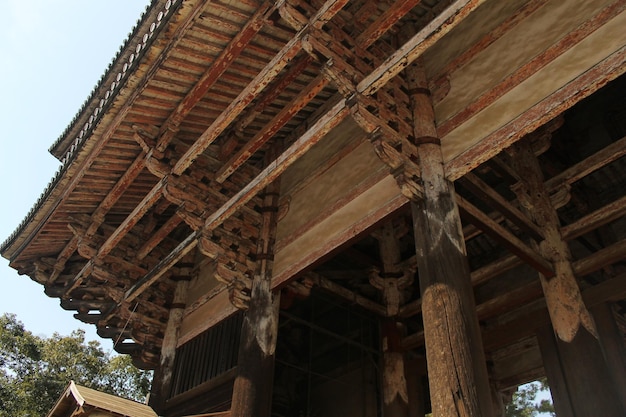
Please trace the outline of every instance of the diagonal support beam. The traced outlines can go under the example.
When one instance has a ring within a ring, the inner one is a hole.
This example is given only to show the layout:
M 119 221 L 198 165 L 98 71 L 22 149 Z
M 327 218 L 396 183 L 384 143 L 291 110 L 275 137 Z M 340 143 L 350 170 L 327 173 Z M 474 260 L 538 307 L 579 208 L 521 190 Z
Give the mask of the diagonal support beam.
M 379 67 L 357 85 L 358 92 L 368 95 L 371 95 L 385 85 L 389 80 L 397 75 L 420 56 L 423 52 L 433 45 L 446 34 L 459 24 L 468 16 L 482 4 L 486 0 L 457 0 L 439 15 L 432 20 L 425 28 L 421 30 L 411 38 L 392 55 Z
M 322 7 L 311 19 L 308 24 L 295 35 L 291 39 L 257 76 L 246 87 L 216 119 L 208 129 L 200 136 L 175 165 L 172 172 L 178 176 L 192 164 L 196 157 L 207 149 L 224 130 L 245 108 L 282 70 L 300 51 L 302 46 L 301 42 L 309 27 L 321 27 L 345 6 L 348 0 L 328 0 Z
M 321 118 L 305 133 L 243 189 L 224 204 L 206 220 L 204 228 L 192 233 L 175 248 L 160 262 L 132 287 L 126 293 L 123 302 L 130 302 L 136 298 L 167 272 L 167 270 L 178 262 L 198 244 L 198 238 L 202 236 L 203 231 L 213 230 L 246 204 L 264 188 L 279 176 L 294 162 L 327 134 L 333 128 L 339 124 L 350 113 L 345 100 L 341 100 L 325 115 Z
M 502 197 L 502 196 L 473 173 L 468 173 L 458 181 L 476 196 L 487 202 L 493 208 L 501 213 L 519 227 L 528 233 L 534 239 L 539 241 L 544 239 L 542 230 L 518 209 Z
M 506 229 L 494 221 L 481 211 L 459 195 L 456 195 L 456 200 L 462 213 L 468 218 L 470 222 L 482 230 L 487 234 L 504 245 L 513 253 L 547 278 L 555 276 L 554 270 L 551 263 L 534 251 L 518 238 Z

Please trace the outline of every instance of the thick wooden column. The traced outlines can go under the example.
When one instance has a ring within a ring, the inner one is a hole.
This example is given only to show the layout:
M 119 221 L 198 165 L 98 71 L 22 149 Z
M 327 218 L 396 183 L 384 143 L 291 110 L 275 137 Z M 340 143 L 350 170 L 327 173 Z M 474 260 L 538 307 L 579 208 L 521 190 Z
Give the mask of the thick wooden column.
M 543 231 L 545 240 L 533 243 L 538 252 L 554 265 L 555 276 L 549 278 L 539 274 L 554 333 L 545 329 L 538 334 L 549 384 L 556 394 L 554 400 L 555 406 L 560 415 L 580 417 L 603 416 L 623 416 L 624 411 L 618 397 L 603 353 L 595 323 L 583 300 L 574 272 L 570 250 L 561 233 L 559 219 L 544 183 L 543 175 L 530 138 L 509 147 L 509 162 L 523 180 L 513 187 L 524 211 Z
M 592 312 L 600 339 L 602 350 L 607 363 L 612 385 L 616 388 L 618 398 L 624 410 L 626 410 L 626 344 L 617 325 L 610 303 L 602 303 L 592 308 Z
M 555 337 L 551 325 L 547 325 L 537 331 L 537 337 L 542 356 L 544 367 L 550 388 L 553 404 L 557 417 L 575 417 L 567 385 L 566 377 L 564 373 L 563 365 L 561 362 Z
M 155 371 L 150 396 L 150 406 L 162 415 L 165 410 L 165 403 L 169 396 L 171 391 L 172 377 L 177 345 L 180 331 L 180 325 L 182 321 L 187 298 L 189 280 L 185 279 L 180 279 L 177 284 L 169 314 L 168 322 L 163 339 L 159 367 Z
M 571 342 L 565 342 L 556 337 L 554 331 L 550 325 L 538 332 L 538 338 L 544 361 L 544 366 L 552 393 L 556 413 L 558 417 L 616 417 L 626 415 L 622 406 L 617 397 L 618 387 L 614 385 L 601 348 L 597 340 L 588 331 L 579 331 Z
M 476 312 L 460 219 L 452 185 L 445 177 L 440 142 L 437 135 L 434 112 L 423 68 L 419 63 L 407 66 L 406 75 L 410 91 L 413 115 L 414 142 L 417 149 L 417 158 L 421 171 L 423 199 L 413 199 L 412 204 L 419 281 L 422 298 L 422 311 L 433 417 L 469 416 L 480 417 L 492 416 L 490 390 L 481 337 Z
M 252 282 L 249 306 L 245 314 L 242 326 L 236 379 L 234 385 L 230 417 L 269 417 L 271 409 L 275 354 L 278 326 L 279 293 L 275 294 L 271 291 L 273 256 L 278 210 L 278 182 L 274 182 L 266 188 L 264 199 L 262 227 L 257 248 L 257 270 Z

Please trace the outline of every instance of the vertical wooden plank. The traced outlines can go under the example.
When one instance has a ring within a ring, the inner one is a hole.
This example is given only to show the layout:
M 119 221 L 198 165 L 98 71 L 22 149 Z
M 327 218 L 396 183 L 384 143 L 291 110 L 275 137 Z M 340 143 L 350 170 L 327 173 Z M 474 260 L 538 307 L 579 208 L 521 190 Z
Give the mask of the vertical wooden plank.
M 274 368 L 274 359 L 278 328 L 279 293 L 274 294 L 271 290 L 271 282 L 273 266 L 273 255 L 278 212 L 279 182 L 275 181 L 266 187 L 263 208 L 263 221 L 257 249 L 257 270 L 253 278 L 249 306 L 244 316 L 241 332 L 241 337 L 238 360 L 237 375 L 234 385 L 230 417 L 270 417 L 271 409 Z
M 453 193 L 452 185 L 446 178 L 443 167 L 443 158 L 435 124 L 434 112 L 423 67 L 419 62 L 407 67 L 406 73 L 413 111 L 414 140 L 417 148 L 417 157 L 422 177 L 423 199 L 414 198 L 411 205 L 413 217 L 419 279 L 422 301 L 422 307 L 432 410 L 435 417 L 469 416 L 480 417 L 492 416 L 490 390 L 482 342 L 476 312 L 460 219 Z

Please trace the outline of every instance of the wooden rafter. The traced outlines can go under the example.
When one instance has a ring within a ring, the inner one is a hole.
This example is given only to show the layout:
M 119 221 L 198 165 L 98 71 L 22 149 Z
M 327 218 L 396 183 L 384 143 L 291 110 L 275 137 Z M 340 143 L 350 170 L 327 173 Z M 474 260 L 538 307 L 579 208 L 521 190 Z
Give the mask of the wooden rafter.
M 320 10 L 310 20 L 307 26 L 298 32 L 265 67 L 246 87 L 238 96 L 203 133 L 177 162 L 172 171 L 175 175 L 179 175 L 190 166 L 194 159 L 207 148 L 242 111 L 280 72 L 296 55 L 300 51 L 302 38 L 306 33 L 306 27 L 320 27 L 340 10 L 346 4 L 348 0 L 328 0 Z

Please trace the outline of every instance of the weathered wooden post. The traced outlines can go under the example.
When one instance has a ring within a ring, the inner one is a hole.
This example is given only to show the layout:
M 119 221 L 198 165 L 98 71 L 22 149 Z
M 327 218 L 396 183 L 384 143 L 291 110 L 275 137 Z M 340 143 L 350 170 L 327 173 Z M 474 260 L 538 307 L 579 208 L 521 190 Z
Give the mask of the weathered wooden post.
M 173 370 L 177 346 L 180 330 L 180 325 L 182 321 L 185 308 L 190 277 L 187 279 L 179 279 L 177 283 L 169 315 L 168 322 L 163 339 L 161 350 L 160 365 L 154 375 L 150 397 L 150 406 L 155 409 L 158 413 L 164 413 L 165 403 L 169 395 L 171 390 Z
M 398 312 L 401 301 L 401 290 L 413 282 L 413 271 L 403 271 L 399 269 L 401 254 L 393 224 L 391 222 L 384 225 L 378 237 L 380 254 L 383 265 L 383 271 L 373 271 L 369 281 L 377 288 L 382 291 L 384 303 L 387 309 L 388 318 L 381 319 L 382 365 L 381 371 L 383 408 L 383 417 L 409 417 L 409 397 L 405 372 L 405 355 L 401 345 L 403 335 L 395 317 Z
M 413 116 L 414 142 L 417 148 L 417 158 L 420 169 L 423 189 L 423 199 L 416 198 L 411 202 L 414 225 L 419 281 L 422 298 L 422 309 L 432 408 L 434 417 L 470 416 L 483 417 L 492 415 L 489 382 L 475 306 L 460 219 L 454 196 L 452 185 L 445 176 L 441 146 L 436 130 L 434 111 L 423 67 L 420 63 L 413 63 L 405 71 L 410 93 Z
M 257 270 L 252 280 L 249 306 L 245 314 L 242 326 L 236 379 L 234 385 L 230 417 L 269 417 L 271 409 L 275 354 L 278 326 L 279 294 L 274 294 L 271 290 L 271 283 L 273 267 L 273 255 L 278 212 L 279 183 L 277 181 L 266 187 L 263 208 L 263 220 L 257 248 Z
M 549 384 L 554 387 L 554 401 L 557 412 L 562 415 L 573 415 L 577 417 L 596 416 L 623 416 L 624 410 L 620 402 L 606 363 L 594 321 L 583 301 L 574 272 L 570 250 L 561 234 L 559 218 L 545 186 L 542 172 L 531 142 L 528 138 L 513 145 L 508 151 L 510 165 L 515 169 L 522 180 L 513 187 L 524 211 L 544 232 L 545 240 L 533 243 L 538 252 L 553 264 L 556 276 L 549 278 L 539 274 L 552 325 L 540 331 L 538 335 Z

